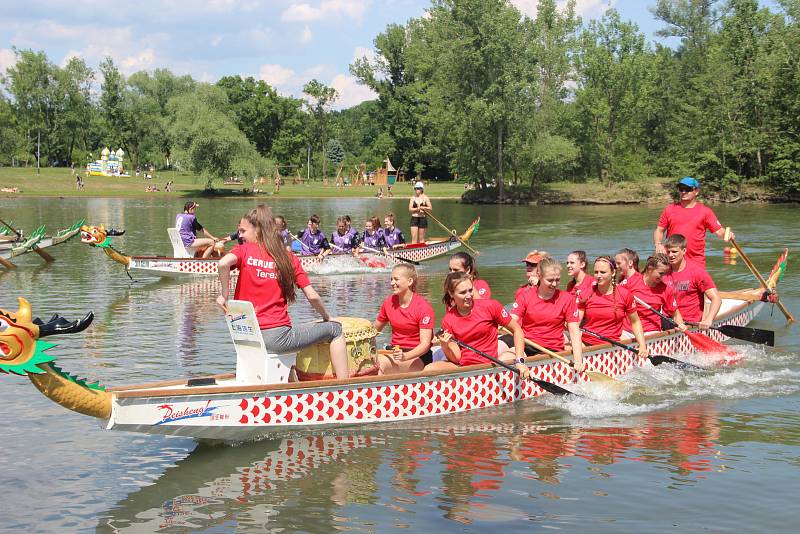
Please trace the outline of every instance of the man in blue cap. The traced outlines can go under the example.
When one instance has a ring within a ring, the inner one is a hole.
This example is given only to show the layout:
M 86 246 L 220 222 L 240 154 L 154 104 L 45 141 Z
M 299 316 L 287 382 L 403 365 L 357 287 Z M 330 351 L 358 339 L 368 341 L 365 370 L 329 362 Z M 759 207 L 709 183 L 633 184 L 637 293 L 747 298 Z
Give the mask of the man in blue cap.
M 685 258 L 689 261 L 694 261 L 705 267 L 705 235 L 707 230 L 722 238 L 725 230 L 714 213 L 708 206 L 697 202 L 700 184 L 694 177 L 685 176 L 677 184 L 680 200 L 665 207 L 660 216 L 654 235 L 655 252 L 660 253 L 667 253 L 663 243 L 664 238 L 674 234 L 680 234 L 685 236 L 687 242 Z M 731 239 L 736 237 L 731 231 Z

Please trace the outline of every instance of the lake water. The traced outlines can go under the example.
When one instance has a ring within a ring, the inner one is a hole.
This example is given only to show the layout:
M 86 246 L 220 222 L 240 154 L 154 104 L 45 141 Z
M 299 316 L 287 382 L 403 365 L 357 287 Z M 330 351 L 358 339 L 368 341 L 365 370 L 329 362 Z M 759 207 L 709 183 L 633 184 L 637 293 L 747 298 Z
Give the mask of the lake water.
M 387 430 L 358 430 L 264 440 L 235 446 L 208 446 L 189 439 L 102 431 L 95 420 L 64 410 L 39 394 L 25 378 L 0 375 L 0 402 L 4 408 L 0 484 L 5 496 L 0 530 L 133 532 L 238 531 L 326 532 L 334 530 L 366 532 L 397 530 L 519 531 L 542 528 L 610 532 L 713 531 L 797 531 L 796 494 L 800 486 L 800 332 L 770 306 L 752 325 L 776 330 L 775 348 L 735 345 L 745 356 L 744 364 L 700 373 L 664 367 L 641 369 L 624 378 L 628 385 L 623 399 L 591 400 L 543 398 L 472 414 L 437 418 Z M 84 333 L 50 339 L 63 369 L 111 385 L 232 371 L 235 359 L 221 312 L 215 307 L 215 280 L 180 282 L 141 277 L 133 282 L 98 250 L 73 241 L 48 250 L 58 261 L 46 265 L 33 253 L 18 259 L 16 271 L 0 272 L 0 307 L 14 311 L 19 295 L 30 299 L 35 315 L 45 318 L 56 312 L 73 319 L 93 309 L 96 322 Z M 481 276 L 489 281 L 495 298 L 508 303 L 525 274 L 520 259 L 532 248 L 544 249 L 563 259 L 572 249 L 586 249 L 591 257 L 627 246 L 648 253 L 660 207 L 571 207 L 464 206 L 451 201 L 433 201 L 440 218 L 461 231 L 480 213 L 482 225 L 470 243 L 482 252 L 478 261 Z M 30 230 L 43 221 L 52 229 L 66 227 L 78 218 L 127 230 L 114 244 L 128 254 L 170 254 L 166 230 L 185 201 L 93 199 L 0 199 L 0 216 Z M 735 229 L 739 242 L 766 274 L 784 247 L 800 251 L 796 205 L 731 205 L 714 207 L 721 220 Z M 342 276 L 318 276 L 311 279 L 333 314 L 373 318 L 388 291 L 388 273 L 371 272 Z M 394 211 L 402 227 L 407 225 L 406 200 L 270 200 L 275 212 L 286 215 L 292 229 L 302 227 L 310 213 L 319 213 L 327 234 L 340 214 L 350 214 L 358 227 L 366 216 Z M 241 214 L 253 206 L 253 200 L 200 200 L 199 220 L 218 235 L 234 230 Z M 723 265 L 721 241 L 710 237 L 708 267 L 721 290 L 757 286 L 744 264 Z M 440 301 L 445 258 L 421 267 L 421 292 L 442 312 Z M 800 317 L 800 259 L 790 255 L 789 271 L 780 286 L 783 302 Z M 304 301 L 290 310 L 296 322 L 315 318 Z M 432 226 L 430 235 L 444 234 Z

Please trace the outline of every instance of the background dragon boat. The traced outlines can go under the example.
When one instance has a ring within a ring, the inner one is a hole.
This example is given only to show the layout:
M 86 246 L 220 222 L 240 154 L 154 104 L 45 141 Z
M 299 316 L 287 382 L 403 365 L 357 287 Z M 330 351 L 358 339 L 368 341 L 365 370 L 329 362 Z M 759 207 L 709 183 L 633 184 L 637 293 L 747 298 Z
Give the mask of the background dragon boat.
M 448 237 L 430 239 L 426 242 L 378 252 L 366 252 L 355 256 L 351 254 L 331 254 L 322 258 L 315 255 L 297 255 L 304 269 L 310 274 L 331 274 L 361 272 L 368 272 L 377 269 L 386 270 L 401 262 L 419 262 L 428 260 L 444 255 L 466 243 L 479 226 L 480 218 L 476 218 L 462 234 L 458 235 L 454 232 Z M 114 247 L 111 243 L 112 234 L 102 226 L 84 226 L 80 228 L 82 242 L 101 249 L 111 259 L 125 266 L 129 272 L 168 277 L 183 277 L 200 275 L 213 276 L 217 274 L 218 259 L 195 258 L 184 246 L 174 228 L 168 229 L 173 248 L 173 256 L 129 256 Z
M 60 230 L 50 236 L 46 235 L 46 228 L 43 224 L 25 238 L 21 232 L 17 233 L 10 224 L 4 226 L 5 232 L 3 236 L 11 239 L 0 240 L 0 265 L 8 269 L 16 268 L 10 259 L 32 252 L 39 254 L 44 260 L 49 262 L 54 260 L 44 249 L 66 242 L 79 233 L 81 227 L 85 221 L 81 218 L 68 228 Z
M 107 388 L 67 373 L 55 364 L 54 345 L 41 340 L 50 335 L 82 332 L 93 320 L 91 313 L 79 321 L 69 321 L 55 314 L 47 323 L 33 318 L 29 303 L 20 297 L 17 312 L 0 311 L 0 371 L 27 376 L 44 395 L 72 411 L 98 418 L 105 429 L 187 436 L 204 440 L 240 441 L 259 436 L 307 431 L 316 432 L 336 427 L 396 423 L 465 412 L 537 397 L 546 392 L 536 381 L 521 381 L 509 370 L 487 364 L 464 367 L 446 372 L 425 371 L 387 376 L 356 376 L 350 379 L 288 382 L 290 368 L 308 355 L 266 355 L 251 304 L 239 302 L 240 308 L 231 307 L 226 318 L 236 352 L 236 373 Z M 723 294 L 723 304 L 715 324 L 745 326 L 766 306 L 760 289 Z M 584 353 L 587 369 L 615 377 L 624 375 L 640 363 L 632 352 L 605 344 L 586 348 Z M 543 355 L 526 358 L 533 377 L 541 381 L 564 385 L 589 381 L 586 374 L 575 376 L 570 366 Z M 685 334 L 675 329 L 647 336 L 650 352 L 668 355 L 693 352 L 693 345 Z M 352 362 L 374 353 L 374 333 L 347 346 Z M 709 330 L 707 335 L 718 341 L 728 339 L 719 330 Z M 717 357 L 707 363 L 719 363 Z

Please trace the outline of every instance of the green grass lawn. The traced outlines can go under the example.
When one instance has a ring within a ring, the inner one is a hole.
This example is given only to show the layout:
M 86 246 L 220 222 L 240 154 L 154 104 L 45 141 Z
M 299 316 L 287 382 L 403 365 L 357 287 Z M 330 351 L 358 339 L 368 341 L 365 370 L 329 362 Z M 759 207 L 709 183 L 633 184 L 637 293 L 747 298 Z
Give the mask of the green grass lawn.
M 19 188 L 17 193 L 0 193 L 0 198 L 21 196 L 30 197 L 55 196 L 62 197 L 145 197 L 156 196 L 172 198 L 203 196 L 205 181 L 194 174 L 168 171 L 158 172 L 152 180 L 146 180 L 141 177 L 116 177 L 84 176 L 85 189 L 77 190 L 75 176 L 68 168 L 42 168 L 38 175 L 35 168 L 0 167 L 0 188 Z M 277 195 L 284 198 L 319 198 L 374 197 L 378 190 L 377 186 L 357 186 L 337 187 L 317 181 L 292 185 L 289 179 Z M 463 183 L 444 182 L 427 184 L 426 193 L 433 198 L 459 198 L 463 192 Z M 218 196 L 241 196 L 249 185 L 224 185 L 218 180 L 214 185 Z M 393 194 L 397 197 L 410 197 L 413 191 L 411 181 L 393 185 Z M 263 185 L 255 184 L 260 193 L 250 194 L 255 198 L 273 195 L 274 186 L 268 181 Z M 164 186 L 168 180 L 174 181 L 172 193 L 164 193 Z M 145 192 L 147 185 L 156 185 L 160 192 Z

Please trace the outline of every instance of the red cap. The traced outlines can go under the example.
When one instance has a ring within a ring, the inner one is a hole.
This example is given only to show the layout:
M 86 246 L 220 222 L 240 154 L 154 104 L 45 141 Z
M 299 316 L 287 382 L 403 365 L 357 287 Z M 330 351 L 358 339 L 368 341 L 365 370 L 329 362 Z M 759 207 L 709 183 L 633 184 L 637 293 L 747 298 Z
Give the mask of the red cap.
M 542 255 L 537 252 L 533 251 L 531 251 L 524 259 L 520 260 L 520 261 L 528 263 L 532 263 L 536 264 L 540 263 L 542 259 Z

